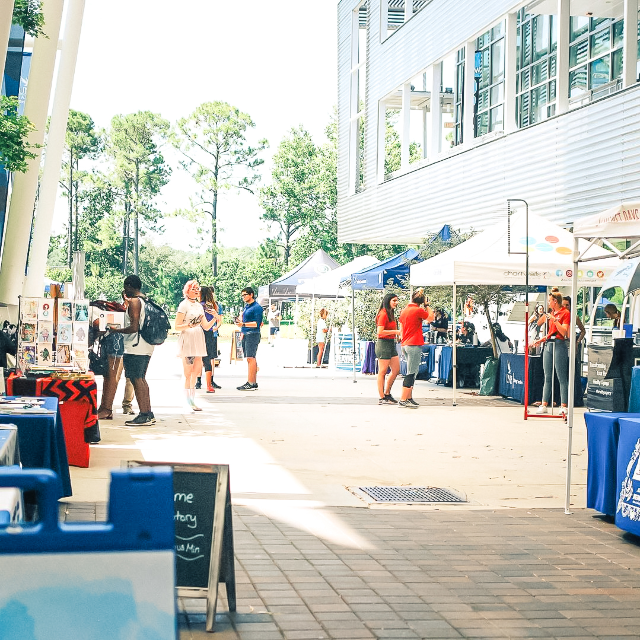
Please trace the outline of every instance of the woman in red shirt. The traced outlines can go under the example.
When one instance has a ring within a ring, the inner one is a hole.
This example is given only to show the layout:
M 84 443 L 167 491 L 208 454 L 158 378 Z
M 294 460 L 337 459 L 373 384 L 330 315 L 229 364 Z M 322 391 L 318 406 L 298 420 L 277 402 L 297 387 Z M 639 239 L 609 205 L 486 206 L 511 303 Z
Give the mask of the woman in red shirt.
M 395 317 L 395 309 L 398 303 L 398 296 L 393 293 L 388 293 L 384 297 L 376 318 L 377 338 L 375 352 L 378 359 L 378 371 L 377 380 L 380 405 L 385 404 L 394 405 L 398 403 L 391 394 L 391 388 L 400 370 L 399 359 L 396 348 L 396 340 L 399 333 Z M 391 371 L 385 383 L 385 377 L 390 366 Z
M 537 412 L 539 414 L 546 414 L 551 395 L 554 376 L 554 361 L 555 369 L 560 385 L 561 405 L 561 413 L 566 415 L 567 409 L 569 373 L 569 342 L 570 312 L 562 306 L 562 295 L 555 286 L 550 293 L 548 298 L 551 311 L 547 316 L 549 323 L 549 330 L 546 336 L 534 342 L 533 347 L 544 343 L 543 356 L 544 382 L 542 403 Z

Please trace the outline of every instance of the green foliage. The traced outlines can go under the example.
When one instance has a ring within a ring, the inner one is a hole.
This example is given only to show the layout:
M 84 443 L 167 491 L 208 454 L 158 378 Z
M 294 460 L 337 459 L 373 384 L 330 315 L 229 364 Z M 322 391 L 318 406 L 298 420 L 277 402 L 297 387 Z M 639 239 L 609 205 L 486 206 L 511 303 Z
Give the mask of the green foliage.
M 13 23 L 22 27 L 26 34 L 36 37 L 43 36 L 49 38 L 44 31 L 45 21 L 44 23 L 43 4 L 42 0 L 15 0 L 13 14 Z
M 265 162 L 257 156 L 268 146 L 267 140 L 260 140 L 256 146 L 249 145 L 246 138 L 248 130 L 256 126 L 250 116 L 225 102 L 216 101 L 202 104 L 189 116 L 178 121 L 170 137 L 171 142 L 183 155 L 182 168 L 191 174 L 198 187 L 197 195 L 190 200 L 190 208 L 180 210 L 175 213 L 192 221 L 207 220 L 210 227 L 212 271 L 217 276 L 217 235 L 218 195 L 220 190 L 248 191 L 253 194 L 253 186 L 261 178 L 257 168 Z
M 10 172 L 26 172 L 29 160 L 33 159 L 37 156 L 33 151 L 41 146 L 28 143 L 28 136 L 34 129 L 33 125 L 27 117 L 18 114 L 18 99 L 13 97 L 0 96 L 0 163 Z
M 385 176 L 388 176 L 401 168 L 401 158 L 402 140 L 400 134 L 397 129 L 399 117 L 401 112 L 394 110 L 386 110 L 386 117 L 385 142 Z M 422 157 L 422 148 L 420 144 L 414 142 L 410 142 L 409 147 L 409 160 L 410 164 L 419 161 Z

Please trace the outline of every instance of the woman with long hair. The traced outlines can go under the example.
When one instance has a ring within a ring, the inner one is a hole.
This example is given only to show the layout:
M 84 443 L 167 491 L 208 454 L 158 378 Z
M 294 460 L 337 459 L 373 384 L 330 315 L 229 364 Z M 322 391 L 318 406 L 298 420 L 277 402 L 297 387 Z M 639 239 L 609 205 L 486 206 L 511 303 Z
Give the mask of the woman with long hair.
M 203 286 L 201 289 L 201 303 L 207 323 L 214 319 L 214 323 L 209 329 L 205 329 L 204 332 L 207 354 L 203 359 L 207 389 L 207 393 L 215 393 L 215 389 L 221 387 L 214 382 L 213 378 L 215 366 L 215 360 L 218 354 L 217 339 L 217 331 L 222 323 L 222 318 L 220 314 L 220 306 L 216 299 L 213 287 Z
M 216 320 L 207 321 L 204 316 L 203 309 L 200 303 L 200 286 L 196 280 L 189 280 L 183 287 L 184 299 L 178 307 L 176 316 L 175 329 L 180 332 L 178 356 L 182 358 L 185 380 L 184 391 L 187 402 L 193 411 L 202 411 L 195 403 L 195 382 L 202 369 L 202 359 L 207 353 L 204 331 L 210 329 Z
M 395 317 L 395 310 L 398 304 L 398 296 L 394 293 L 387 293 L 383 299 L 376 317 L 376 327 L 377 339 L 375 347 L 375 353 L 378 360 L 378 367 L 377 382 L 379 397 L 378 405 L 389 404 L 394 405 L 398 403 L 391 394 L 391 389 L 400 369 L 399 359 L 396 348 L 397 339 L 400 334 Z M 387 378 L 387 372 L 390 367 L 390 372 Z
M 549 329 L 547 335 L 533 343 L 534 347 L 544 343 L 543 356 L 544 382 L 542 403 L 537 412 L 539 414 L 546 414 L 548 405 L 550 401 L 554 379 L 554 369 L 560 385 L 561 405 L 561 413 L 566 415 L 568 395 L 569 369 L 569 357 L 568 348 L 569 340 L 570 314 L 569 310 L 562 306 L 562 295 L 555 286 L 549 294 L 549 305 L 551 312 L 547 317 L 549 324 Z
M 318 352 L 316 364 L 317 367 L 321 367 L 328 330 L 326 319 L 328 315 L 328 309 L 322 308 L 319 313 L 319 318 L 316 327 L 316 341 L 318 345 Z

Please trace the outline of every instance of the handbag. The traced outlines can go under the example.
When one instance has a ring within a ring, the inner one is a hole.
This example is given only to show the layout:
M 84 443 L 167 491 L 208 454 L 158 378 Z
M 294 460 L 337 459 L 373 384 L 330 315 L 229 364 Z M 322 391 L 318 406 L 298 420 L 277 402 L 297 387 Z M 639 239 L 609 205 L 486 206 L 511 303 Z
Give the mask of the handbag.
M 94 342 L 89 350 L 89 368 L 95 375 L 106 376 L 109 370 L 109 363 L 107 350 L 103 348 L 102 339 L 99 339 Z

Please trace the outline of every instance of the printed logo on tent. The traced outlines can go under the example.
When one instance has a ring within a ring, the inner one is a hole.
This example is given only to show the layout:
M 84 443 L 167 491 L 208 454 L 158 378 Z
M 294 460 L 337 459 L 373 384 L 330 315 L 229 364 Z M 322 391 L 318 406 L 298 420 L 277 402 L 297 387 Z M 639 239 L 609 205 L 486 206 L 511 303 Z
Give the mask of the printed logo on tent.
M 323 274 L 328 273 L 332 269 L 328 266 L 330 265 L 323 264 L 319 264 L 314 267 L 314 271 L 319 274 Z
M 592 278 L 594 276 L 594 272 L 592 270 L 588 270 L 590 271 L 587 271 L 587 277 Z
M 573 271 L 571 270 L 567 270 L 566 272 L 566 276 L 568 277 L 572 277 L 573 273 Z
M 597 277 L 600 278 L 604 278 L 605 275 L 603 271 L 601 270 L 600 269 L 597 273 Z
M 556 273 L 555 271 L 557 277 L 561 277 L 563 274 L 562 270 L 558 269 L 557 271 L 556 269 Z
M 529 252 L 536 250 L 544 252 L 550 252 L 554 250 L 561 255 L 568 255 L 572 253 L 572 251 L 569 247 L 561 246 L 556 246 L 560 241 L 558 237 L 551 235 L 544 237 L 544 240 L 539 241 L 536 237 L 528 236 L 521 237 L 519 241 L 523 248 L 523 250 L 528 247 Z

